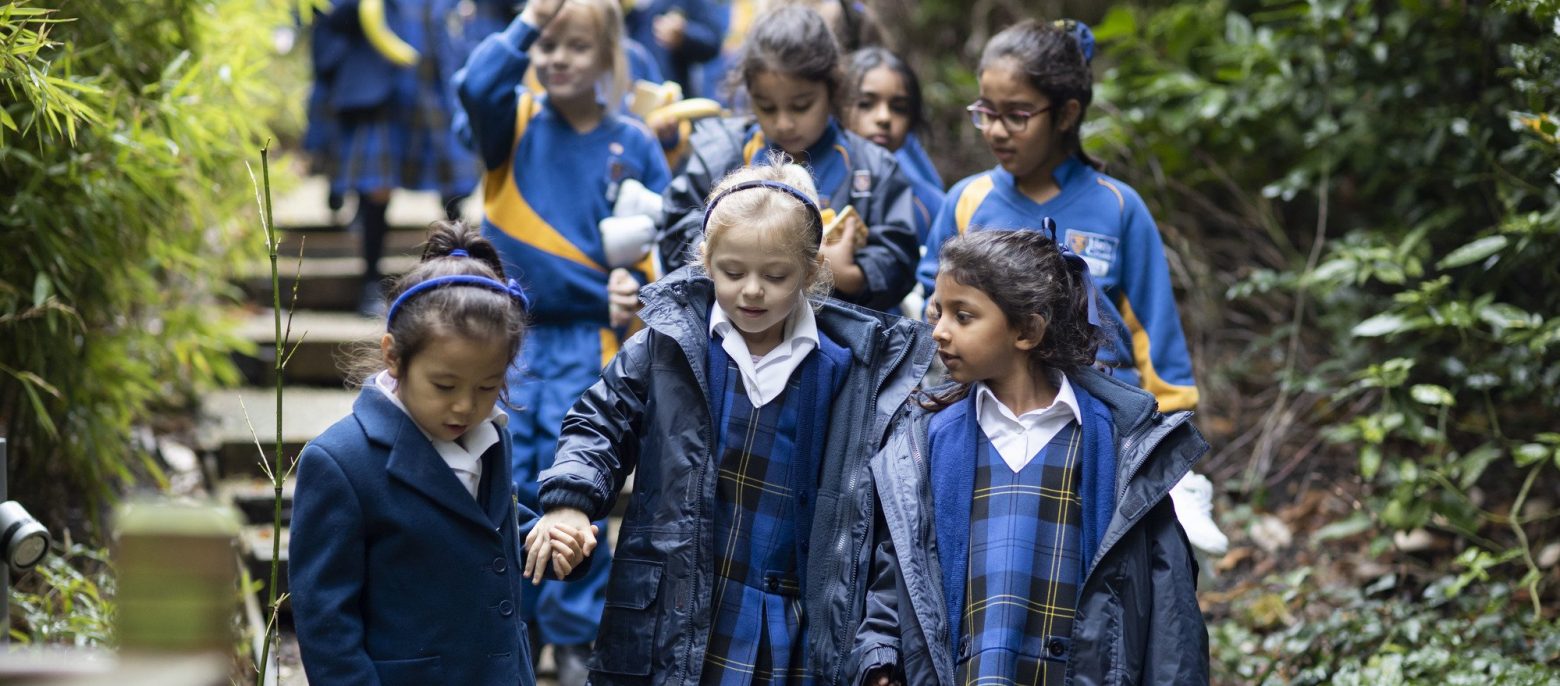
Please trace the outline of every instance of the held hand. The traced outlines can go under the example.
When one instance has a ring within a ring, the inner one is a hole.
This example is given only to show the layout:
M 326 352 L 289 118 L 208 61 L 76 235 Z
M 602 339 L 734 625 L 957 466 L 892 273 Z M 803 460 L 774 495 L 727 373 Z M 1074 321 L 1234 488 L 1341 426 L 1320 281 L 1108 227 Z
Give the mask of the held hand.
M 530 0 L 526 3 L 521 17 L 523 21 L 539 28 L 544 28 L 561 10 L 568 0 Z
M 526 540 L 526 558 L 523 570 L 524 577 L 531 579 L 533 584 L 539 584 L 545 574 L 547 563 L 554 560 L 553 554 L 558 552 L 555 529 L 565 527 L 561 534 L 574 539 L 577 532 L 592 530 L 589 518 L 583 511 L 572 508 L 559 508 L 546 512 L 535 525 Z M 581 545 L 582 551 L 594 548 L 594 534 L 591 533 L 589 547 Z
M 682 46 L 686 36 L 687 21 L 681 12 L 669 12 L 654 18 L 652 29 L 655 41 L 668 50 L 676 51 Z
M 609 305 L 609 324 L 614 328 L 620 328 L 629 324 L 641 306 L 638 295 L 641 284 L 628 270 L 619 267 L 611 272 L 608 283 Z
M 587 557 L 592 553 L 597 544 L 598 527 L 593 525 L 587 530 L 576 530 L 561 524 L 555 526 L 552 532 L 553 540 L 553 568 L 555 576 L 559 579 L 564 579 Z

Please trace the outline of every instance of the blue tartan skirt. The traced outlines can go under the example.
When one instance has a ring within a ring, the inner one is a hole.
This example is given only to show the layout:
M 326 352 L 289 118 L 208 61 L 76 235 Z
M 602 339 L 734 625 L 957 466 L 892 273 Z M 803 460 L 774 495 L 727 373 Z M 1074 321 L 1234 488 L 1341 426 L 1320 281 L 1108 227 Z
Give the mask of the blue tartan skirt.
M 435 78 L 417 78 L 415 93 L 395 97 L 390 106 L 360 113 L 345 113 L 337 117 L 336 136 L 330 144 L 329 162 L 323 171 L 331 178 L 331 190 L 337 193 L 367 193 L 398 188 L 437 192 L 446 197 L 468 195 L 475 189 L 481 171 L 474 155 L 459 142 L 451 126 L 453 98 L 448 85 Z

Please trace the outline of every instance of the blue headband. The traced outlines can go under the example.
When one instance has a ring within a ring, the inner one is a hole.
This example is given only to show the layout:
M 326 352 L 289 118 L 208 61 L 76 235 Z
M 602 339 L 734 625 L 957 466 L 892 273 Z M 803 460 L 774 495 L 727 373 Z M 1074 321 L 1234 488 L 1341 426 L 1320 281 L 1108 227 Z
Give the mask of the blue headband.
M 755 188 L 766 188 L 783 192 L 788 194 L 799 200 L 808 211 L 812 223 L 815 228 L 818 241 L 822 242 L 823 222 L 818 205 L 802 191 L 790 185 L 776 181 L 764 180 L 752 180 L 739 183 L 713 197 L 705 208 L 704 220 L 701 229 L 701 233 L 707 232 L 708 223 L 718 203 L 734 193 Z
M 1097 302 L 1099 296 L 1092 278 L 1092 273 L 1086 260 L 1074 252 L 1062 241 L 1058 239 L 1056 222 L 1048 216 L 1042 219 L 1041 230 L 1048 233 L 1058 249 L 1063 259 L 1072 270 L 1078 272 L 1087 295 L 1088 306 L 1087 317 L 1088 323 L 1097 328 L 1103 328 Z
M 387 330 L 393 322 L 399 310 L 408 300 L 424 292 L 447 286 L 476 286 L 509 296 L 517 300 L 524 311 L 531 311 L 531 301 L 517 281 L 510 279 L 505 283 L 486 277 L 474 275 L 449 275 L 429 279 L 414 285 L 398 296 L 389 308 L 387 318 Z M 458 251 L 452 251 L 450 256 L 459 257 L 453 253 Z

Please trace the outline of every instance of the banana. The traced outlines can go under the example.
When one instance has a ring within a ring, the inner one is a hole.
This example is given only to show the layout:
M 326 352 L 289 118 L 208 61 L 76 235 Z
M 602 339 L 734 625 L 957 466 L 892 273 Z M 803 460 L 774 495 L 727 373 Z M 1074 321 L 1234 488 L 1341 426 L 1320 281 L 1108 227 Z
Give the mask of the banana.
M 395 65 L 405 67 L 416 64 L 420 58 L 418 51 L 394 34 L 390 29 L 386 21 L 384 0 L 362 0 L 359 4 L 359 20 L 365 35 L 371 45 L 384 57 Z
M 658 123 L 670 121 L 688 121 L 711 117 L 721 116 L 723 112 L 720 104 L 713 100 L 705 98 L 692 98 L 671 103 L 657 108 L 649 113 L 645 118 L 647 125 L 656 130 Z

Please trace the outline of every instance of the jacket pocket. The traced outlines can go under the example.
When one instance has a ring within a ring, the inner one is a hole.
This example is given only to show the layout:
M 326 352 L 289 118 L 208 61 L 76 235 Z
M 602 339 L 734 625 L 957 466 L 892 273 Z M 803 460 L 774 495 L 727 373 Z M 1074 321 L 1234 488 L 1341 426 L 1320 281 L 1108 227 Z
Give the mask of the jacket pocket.
M 654 644 L 660 608 L 656 605 L 663 569 L 663 563 L 620 558 L 613 561 L 612 578 L 606 590 L 604 609 L 593 659 L 593 668 L 608 673 L 639 676 L 650 675 L 652 648 Z
M 380 682 L 385 686 L 409 686 L 445 683 L 442 672 L 442 659 L 438 656 L 424 658 L 388 660 L 375 660 L 373 663 Z

